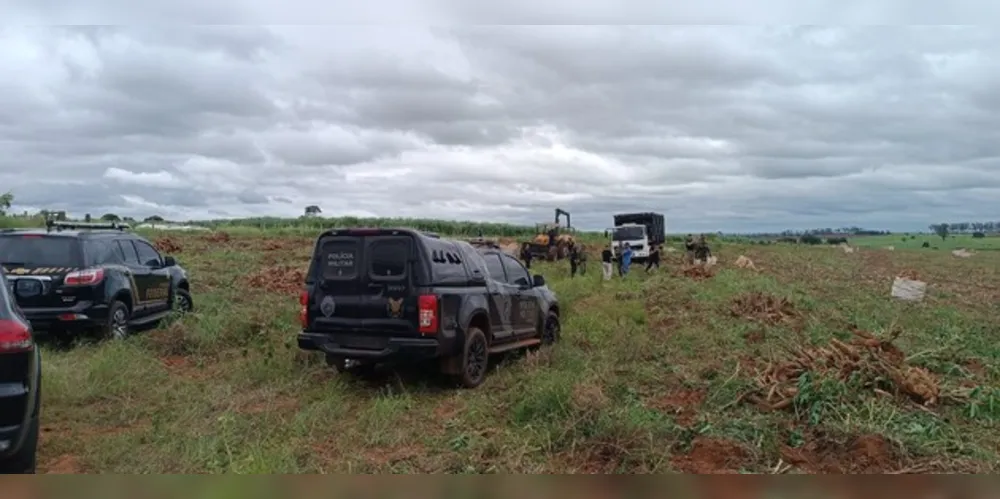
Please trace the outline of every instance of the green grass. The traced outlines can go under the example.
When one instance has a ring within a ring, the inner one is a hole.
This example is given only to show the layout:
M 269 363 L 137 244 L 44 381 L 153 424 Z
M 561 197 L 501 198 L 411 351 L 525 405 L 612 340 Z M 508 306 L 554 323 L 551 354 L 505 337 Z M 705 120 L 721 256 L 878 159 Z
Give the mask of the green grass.
M 204 234 L 169 234 L 184 249 L 175 255 L 190 272 L 198 312 L 119 343 L 84 343 L 67 350 L 45 349 L 41 466 L 52 472 L 168 473 L 445 472 L 450 473 L 515 472 L 525 473 L 718 471 L 765 472 L 791 464 L 790 472 L 814 471 L 832 462 L 850 472 L 865 461 L 867 469 L 888 472 L 910 467 L 924 471 L 996 471 L 1000 434 L 995 430 L 1000 413 L 1000 332 L 995 325 L 1000 252 L 960 260 L 943 251 L 887 251 L 872 249 L 849 255 L 830 247 L 717 245 L 722 263 L 713 278 L 698 281 L 685 276 L 677 253 L 669 254 L 664 270 L 649 276 L 639 269 L 626 280 L 601 281 L 595 253 L 587 275 L 570 280 L 567 263 L 543 263 L 533 266 L 561 296 L 564 319 L 563 341 L 551 348 L 501 359 L 484 385 L 474 391 L 449 388 L 439 377 L 405 368 L 362 379 L 333 373 L 318 356 L 300 352 L 295 345 L 297 281 L 288 282 L 285 292 L 246 288 L 252 276 L 286 267 L 303 268 L 309 256 L 311 237 L 234 236 L 229 243 L 210 242 Z M 789 349 L 849 338 L 849 324 L 880 333 L 894 325 L 904 331 L 895 343 L 949 392 L 968 387 L 965 397 L 922 408 L 900 396 L 878 394 L 859 379 L 840 380 L 820 370 L 801 378 L 793 408 L 769 412 L 747 401 L 766 365 L 789 358 Z M 734 300 L 753 293 L 790 300 L 795 317 L 770 325 L 731 312 Z M 892 276 L 913 269 L 932 285 L 927 300 L 917 305 L 892 302 L 887 295 Z M 887 449 L 856 449 L 851 442 L 870 435 L 882 436 Z M 740 253 L 751 257 L 761 272 L 737 269 L 731 264 Z M 789 458 L 797 452 L 809 458 L 798 464 Z

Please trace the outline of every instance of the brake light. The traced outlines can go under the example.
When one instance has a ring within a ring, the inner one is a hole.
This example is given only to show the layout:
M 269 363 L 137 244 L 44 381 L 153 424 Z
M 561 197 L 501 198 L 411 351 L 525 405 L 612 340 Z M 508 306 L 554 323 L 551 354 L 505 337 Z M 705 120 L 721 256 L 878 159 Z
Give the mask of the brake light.
M 21 237 L 23 238 L 21 239 L 40 239 L 43 237 L 39 235 L 25 235 Z
M 370 228 L 364 228 L 362 229 L 352 229 L 348 230 L 348 235 L 371 235 L 380 233 L 381 231 L 380 229 Z
M 30 331 L 27 326 L 20 322 L 15 320 L 0 320 L 0 353 L 6 353 L 31 351 L 34 346 Z
M 69 286 L 86 286 L 98 284 L 104 280 L 104 269 L 89 269 L 69 273 L 64 278 L 64 285 Z
M 422 295 L 418 297 L 419 325 L 419 332 L 423 334 L 434 334 L 438 333 L 439 325 L 439 301 L 437 295 Z
M 308 313 L 309 295 L 308 291 L 303 290 L 300 294 L 300 312 L 299 316 L 301 325 L 303 329 L 308 328 Z

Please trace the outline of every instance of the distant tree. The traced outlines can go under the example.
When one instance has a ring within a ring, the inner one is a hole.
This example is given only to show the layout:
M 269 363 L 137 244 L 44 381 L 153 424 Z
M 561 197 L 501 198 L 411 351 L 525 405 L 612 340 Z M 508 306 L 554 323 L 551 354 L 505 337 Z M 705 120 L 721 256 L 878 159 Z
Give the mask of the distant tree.
M 939 236 L 944 240 L 948 237 L 949 233 L 949 225 L 946 223 L 942 223 L 938 224 L 934 224 L 929 227 L 933 232 Z
M 160 222 L 164 222 L 164 218 L 158 215 L 154 215 L 144 219 L 144 222 L 147 223 Z
M 307 217 L 319 215 L 322 211 L 319 206 L 315 205 L 312 205 L 305 207 L 304 213 Z
M 0 216 L 6 215 L 7 212 L 13 203 L 14 197 L 12 193 L 8 191 L 0 196 Z
M 120 221 L 121 219 L 118 215 L 111 213 L 107 213 L 101 216 L 101 220 L 113 222 Z
M 977 239 L 981 238 L 985 238 L 985 233 L 983 232 L 974 232 L 972 235 L 973 238 L 977 238 Z
M 91 215 L 88 212 L 86 215 L 85 213 L 85 217 L 84 221 L 90 223 L 92 219 Z

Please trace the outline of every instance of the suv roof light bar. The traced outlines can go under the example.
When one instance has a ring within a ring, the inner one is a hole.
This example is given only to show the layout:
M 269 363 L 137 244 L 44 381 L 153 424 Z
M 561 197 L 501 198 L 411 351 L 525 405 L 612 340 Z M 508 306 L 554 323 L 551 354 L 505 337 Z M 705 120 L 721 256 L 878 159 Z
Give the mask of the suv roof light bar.
M 131 228 L 129 224 L 117 222 L 107 222 L 103 223 L 97 222 L 78 222 L 66 221 L 46 220 L 46 228 L 50 233 L 54 228 L 57 232 L 66 229 L 80 229 L 103 230 L 114 230 L 123 231 Z

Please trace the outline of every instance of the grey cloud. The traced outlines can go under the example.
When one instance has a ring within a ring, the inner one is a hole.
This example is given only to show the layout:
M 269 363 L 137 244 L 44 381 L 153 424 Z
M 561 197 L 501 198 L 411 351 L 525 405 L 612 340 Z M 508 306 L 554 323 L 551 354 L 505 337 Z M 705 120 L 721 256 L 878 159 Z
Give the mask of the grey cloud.
M 104 210 L 145 216 L 154 209 L 179 216 L 300 215 L 304 205 L 317 204 L 328 214 L 366 214 L 483 219 L 529 222 L 548 220 L 557 205 L 572 212 L 577 226 L 603 228 L 616 211 L 661 210 L 674 230 L 721 230 L 852 225 L 923 228 L 931 221 L 969 213 L 995 214 L 994 188 L 1000 189 L 1000 126 L 995 89 L 1000 80 L 995 31 L 977 28 L 532 27 L 415 28 L 258 28 L 260 27 L 6 29 L 0 35 L 0 70 L 20 76 L 0 83 L 0 177 L 19 205 L 95 213 Z M 226 3 L 210 6 L 180 2 L 149 7 L 167 20 L 182 15 L 181 5 L 206 18 L 224 18 Z M 243 14 L 249 18 L 270 11 L 256 3 Z M 54 9 L 59 2 L 38 2 L 31 12 Z M 591 16 L 604 6 L 580 5 Z
M 248 204 L 265 204 L 269 202 L 268 197 L 248 189 L 242 192 L 237 196 L 237 200 L 243 203 Z

